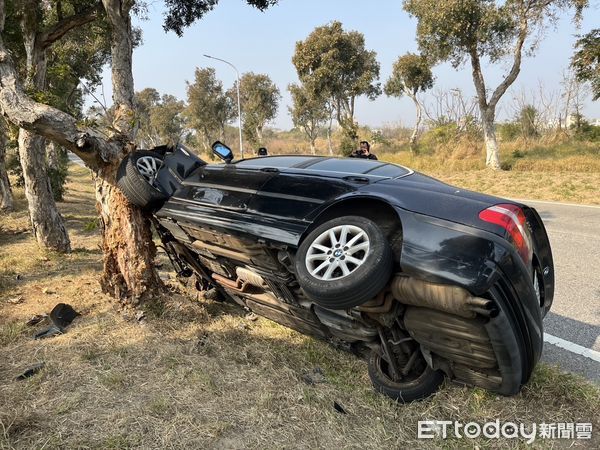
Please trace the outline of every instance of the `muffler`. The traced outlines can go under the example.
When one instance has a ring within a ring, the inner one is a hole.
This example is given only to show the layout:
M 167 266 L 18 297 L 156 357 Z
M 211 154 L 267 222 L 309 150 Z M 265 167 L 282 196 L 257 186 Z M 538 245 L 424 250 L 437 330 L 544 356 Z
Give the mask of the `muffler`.
M 475 318 L 477 313 L 487 317 L 492 316 L 494 309 L 494 305 L 492 300 L 476 297 L 470 294 L 466 289 L 456 286 L 438 284 L 424 281 L 403 275 L 395 275 L 390 286 L 393 297 L 401 303 L 414 306 L 426 307 L 432 309 L 439 310 L 466 318 Z

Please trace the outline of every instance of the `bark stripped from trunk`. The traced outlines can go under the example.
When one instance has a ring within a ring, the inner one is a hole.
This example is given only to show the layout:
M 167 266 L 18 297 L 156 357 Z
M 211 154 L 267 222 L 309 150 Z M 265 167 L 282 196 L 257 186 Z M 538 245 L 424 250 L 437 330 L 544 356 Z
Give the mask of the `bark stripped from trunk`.
M 7 140 L 5 134 L 4 121 L 0 117 L 0 210 L 7 212 L 13 210 L 13 198 L 9 180 L 6 168 L 6 146 Z
M 102 247 L 104 255 L 104 270 L 101 280 L 101 284 L 103 291 L 119 299 L 126 304 L 136 306 L 156 295 L 162 287 L 162 283 L 153 265 L 156 254 L 156 249 L 152 237 L 149 220 L 140 209 L 131 206 L 117 187 L 108 181 L 114 181 L 114 172 L 110 174 L 103 170 L 104 180 L 97 178 L 96 187 L 97 209 L 101 220 L 102 238 Z
M 40 247 L 59 252 L 70 252 L 70 241 L 62 217 L 58 212 L 52 193 L 50 182 L 46 172 L 45 159 L 45 139 L 21 128 L 19 134 L 19 147 L 20 161 L 23 171 L 23 176 L 25 183 L 25 194 L 28 201 L 31 224 L 33 233 Z
M 131 27 L 129 11 L 133 3 L 129 1 L 102 0 L 112 25 L 113 39 L 112 51 L 114 100 L 119 134 L 108 140 L 95 135 L 92 131 L 79 128 L 75 118 L 47 105 L 35 102 L 27 96 L 18 82 L 15 67 L 0 36 L 0 110 L 10 121 L 27 130 L 43 136 L 76 153 L 98 176 L 96 191 L 102 223 L 104 258 L 104 272 L 101 285 L 105 291 L 118 296 L 126 304 L 137 304 L 152 297 L 161 291 L 162 284 L 153 266 L 155 252 L 148 221 L 138 209 L 130 206 L 114 184 L 116 169 L 122 159 L 132 148 L 128 143 L 133 141 L 133 79 L 131 75 Z M 4 0 L 0 0 L 0 34 L 4 24 Z
M 101 281 L 103 291 L 120 299 L 123 304 L 135 306 L 156 296 L 162 291 L 163 285 L 154 267 L 154 260 L 156 253 L 148 218 L 137 208 L 129 204 L 115 184 L 115 174 L 121 159 L 117 158 L 112 160 L 99 171 L 96 180 L 96 189 L 97 209 L 101 217 L 102 244 L 104 256 L 104 270 Z M 134 149 L 127 142 L 134 142 L 135 124 L 134 101 L 134 89 L 132 71 L 132 30 L 129 12 L 131 4 L 120 0 L 103 0 L 111 26 L 112 36 L 111 46 L 112 66 L 113 100 L 116 108 L 113 126 L 120 134 L 114 137 L 122 141 L 123 156 Z

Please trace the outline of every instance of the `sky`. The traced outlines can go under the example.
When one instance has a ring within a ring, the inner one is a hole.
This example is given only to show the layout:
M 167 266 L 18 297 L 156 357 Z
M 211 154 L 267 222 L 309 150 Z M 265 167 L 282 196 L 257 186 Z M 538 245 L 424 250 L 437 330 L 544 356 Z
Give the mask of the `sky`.
M 235 79 L 235 71 L 225 64 L 202 57 L 207 54 L 230 61 L 242 72 L 266 73 L 279 88 L 282 96 L 277 117 L 270 125 L 282 129 L 289 129 L 293 126 L 287 108 L 292 103 L 286 86 L 298 80 L 295 69 L 291 61 L 296 42 L 305 39 L 315 27 L 337 20 L 342 22 L 345 30 L 355 30 L 364 33 L 367 49 L 376 51 L 381 68 L 380 80 L 383 84 L 390 75 L 393 62 L 403 53 L 418 51 L 415 40 L 416 20 L 402 10 L 402 0 L 281 0 L 278 4 L 263 13 L 249 6 L 242 0 L 221 0 L 215 9 L 185 31 L 181 39 L 172 32 L 165 33 L 162 27 L 163 2 L 150 0 L 147 20 L 135 20 L 135 24 L 143 30 L 143 44 L 134 50 L 133 69 L 136 91 L 152 86 L 163 94 L 171 94 L 186 100 L 186 81 L 193 80 L 195 67 L 214 67 L 225 88 L 232 86 Z M 548 94 L 559 90 L 563 73 L 568 66 L 577 34 L 582 34 L 600 25 L 600 1 L 592 0 L 592 7 L 586 10 L 579 31 L 567 15 L 561 18 L 556 27 L 549 29 L 535 55 L 524 59 L 519 77 L 500 102 L 498 119 L 503 120 L 515 114 L 510 100 L 515 96 L 536 91 L 541 82 Z M 414 107 L 409 99 L 389 98 L 383 95 L 372 101 L 362 98 L 357 99 L 355 118 L 359 124 L 377 128 L 389 124 L 400 124 L 406 126 L 414 125 Z M 435 83 L 434 90 L 459 88 L 468 96 L 474 95 L 470 68 L 468 64 L 455 70 L 448 63 L 434 67 Z M 508 69 L 508 63 L 483 67 L 488 86 L 495 87 Z M 590 118 L 600 118 L 600 101 L 592 102 L 590 98 L 584 105 L 584 115 Z M 103 78 L 103 87 L 106 100 L 110 104 L 110 69 L 106 67 Z M 425 102 L 433 101 L 430 95 L 425 97 Z

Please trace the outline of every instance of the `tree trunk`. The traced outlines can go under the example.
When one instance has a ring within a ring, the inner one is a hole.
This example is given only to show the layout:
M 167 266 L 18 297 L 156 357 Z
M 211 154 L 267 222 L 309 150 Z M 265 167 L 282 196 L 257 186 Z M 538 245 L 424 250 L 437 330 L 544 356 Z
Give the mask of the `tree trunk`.
M 316 148 L 315 141 L 316 140 L 312 139 L 310 141 L 310 147 L 311 153 L 312 155 L 316 155 Z
M 57 209 L 52 193 L 49 179 L 46 172 L 45 157 L 45 139 L 21 128 L 19 132 L 19 152 L 25 186 L 25 194 L 28 201 L 29 211 L 33 233 L 40 247 L 60 252 L 67 252 L 71 251 L 70 242 L 63 220 Z
M 417 96 L 410 96 L 415 105 L 416 111 L 416 121 L 414 129 L 409 142 L 410 148 L 412 153 L 415 154 L 417 153 L 417 148 L 416 146 L 419 129 L 422 118 L 422 111 L 421 106 L 416 97 Z
M 489 109 L 482 112 L 482 124 L 486 150 L 486 166 L 495 170 L 500 170 L 499 149 L 495 132 L 495 128 L 494 121 L 495 111 Z
M 129 204 L 119 189 L 115 186 L 117 169 L 121 159 L 116 157 L 100 169 L 96 181 L 96 191 L 97 207 L 101 221 L 102 245 L 104 256 L 104 269 L 101 281 L 103 291 L 120 299 L 123 304 L 136 306 L 155 297 L 162 291 L 163 285 L 154 267 L 156 248 L 152 239 L 149 219 L 137 208 Z M 131 3 L 119 0 L 102 0 L 111 25 L 112 37 L 111 44 L 113 97 L 116 111 L 113 126 L 120 134 L 114 137 L 123 142 L 121 157 L 135 149 L 127 142 L 133 142 L 135 133 L 134 88 L 132 70 L 132 31 L 130 13 Z
M 9 180 L 6 168 L 6 145 L 7 141 L 4 128 L 3 119 L 0 119 L 0 211 L 8 212 L 13 210 L 13 198 Z
M 33 233 L 40 247 L 59 252 L 70 252 L 70 241 L 62 218 L 56 206 L 46 168 L 45 149 L 45 139 L 21 128 L 18 141 L 19 152 L 25 186 L 25 191 Z M 37 28 L 36 8 L 33 3 L 25 6 L 22 24 L 22 28 L 27 59 L 27 83 L 32 89 L 43 91 L 45 87 L 46 71 L 47 67 L 45 51 L 37 41 L 38 37 Z
M 116 112 L 113 127 L 119 132 L 107 140 L 95 134 L 92 130 L 82 129 L 75 118 L 59 110 L 32 100 L 23 90 L 17 79 L 17 74 L 10 54 L 6 49 L 1 35 L 4 25 L 4 0 L 0 0 L 0 110 L 16 125 L 52 140 L 78 155 L 97 175 L 96 194 L 102 226 L 104 257 L 104 271 L 101 282 L 104 291 L 116 295 L 128 304 L 136 304 L 152 297 L 161 291 L 162 284 L 153 266 L 155 251 L 148 220 L 139 209 L 132 207 L 115 186 L 115 172 L 122 158 L 132 149 L 134 121 L 133 104 L 133 80 L 131 67 L 132 37 L 130 10 L 133 5 L 133 0 L 102 0 L 110 22 L 112 42 L 113 100 Z M 46 154 L 43 150 L 35 156 L 43 160 Z
M 103 291 L 121 300 L 123 304 L 136 306 L 153 298 L 161 289 L 163 285 L 154 267 L 154 259 L 156 255 L 156 248 L 153 242 L 149 219 L 139 209 L 131 206 L 120 191 L 115 185 L 114 170 L 111 175 L 105 172 L 101 175 L 106 179 L 97 178 L 96 187 L 97 209 L 100 215 L 102 235 L 102 247 L 104 255 L 104 270 L 101 280 L 101 284 Z
M 60 156 L 59 147 L 53 141 L 46 142 L 46 147 L 47 167 L 56 170 L 60 170 Z

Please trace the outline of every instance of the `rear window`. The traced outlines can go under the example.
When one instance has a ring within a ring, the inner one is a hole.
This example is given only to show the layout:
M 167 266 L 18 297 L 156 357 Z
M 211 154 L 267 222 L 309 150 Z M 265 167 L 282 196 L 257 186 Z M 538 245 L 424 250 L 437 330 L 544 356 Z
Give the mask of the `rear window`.
M 347 158 L 343 159 L 331 158 L 312 164 L 308 167 L 309 170 L 313 170 L 337 172 L 362 174 L 374 169 L 377 167 L 382 165 L 382 162 L 374 160 Z
M 395 178 L 399 177 L 404 176 L 410 173 L 410 171 L 403 167 L 392 164 L 387 164 L 381 167 L 380 167 L 368 172 L 369 175 L 373 175 L 380 176 Z
M 349 173 L 364 174 L 385 177 L 395 178 L 409 174 L 409 170 L 403 167 L 375 160 L 357 159 L 348 158 L 344 159 L 338 159 L 332 158 L 312 164 L 308 167 L 309 170 L 330 171 L 334 172 Z
M 278 156 L 274 157 L 268 157 L 256 158 L 240 161 L 235 164 L 238 167 L 255 168 L 259 169 L 268 167 L 281 168 L 288 168 L 305 162 L 312 158 L 304 156 Z

